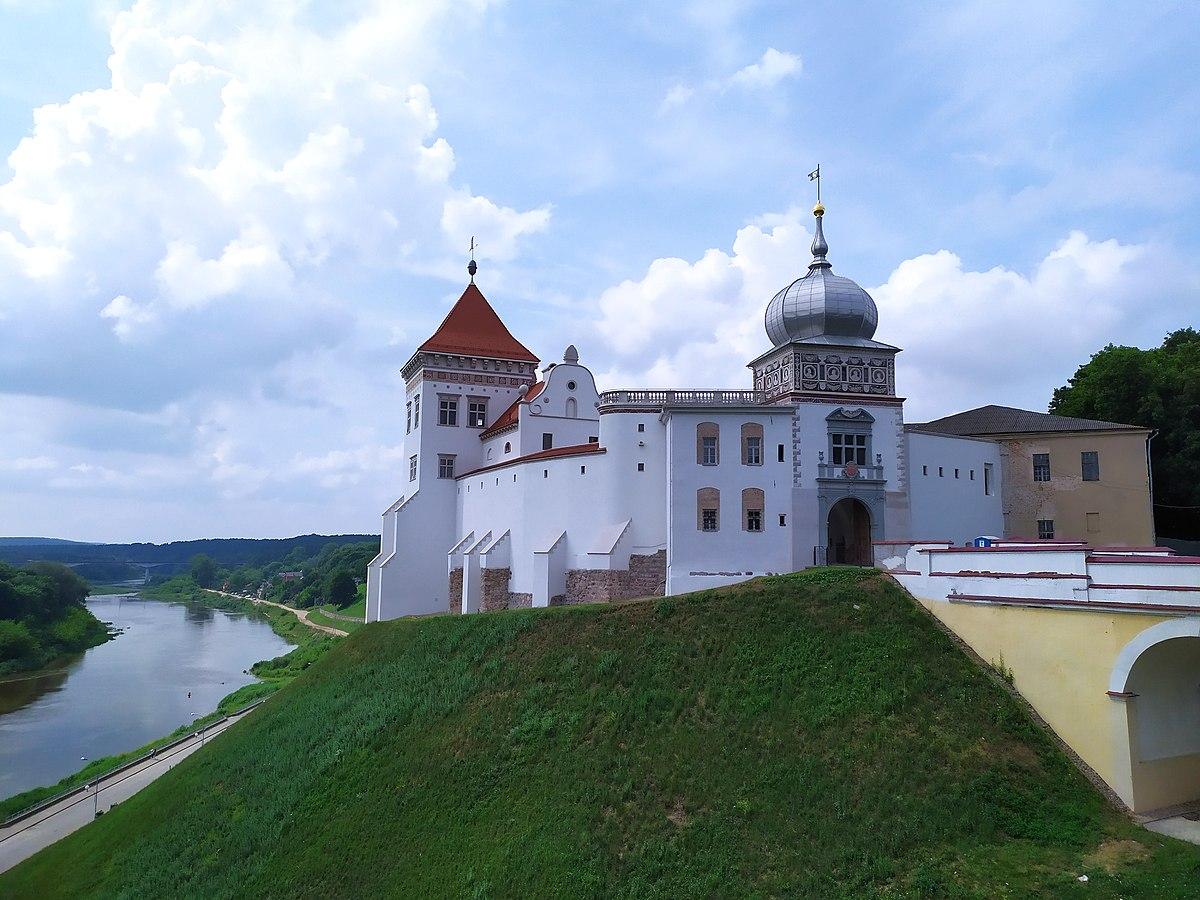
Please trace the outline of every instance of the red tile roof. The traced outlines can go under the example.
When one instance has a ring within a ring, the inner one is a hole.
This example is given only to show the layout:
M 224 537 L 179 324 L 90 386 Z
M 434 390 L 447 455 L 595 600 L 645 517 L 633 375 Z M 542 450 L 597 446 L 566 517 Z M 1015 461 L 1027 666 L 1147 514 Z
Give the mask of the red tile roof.
M 474 283 L 470 283 L 434 334 L 417 349 L 429 351 L 533 362 L 539 361 L 536 356 L 512 336 L 495 311 Z
M 545 381 L 540 381 L 532 385 L 524 396 L 518 398 L 486 429 L 480 435 L 480 439 L 484 440 L 511 427 L 517 425 L 519 404 L 523 401 L 530 401 L 539 395 L 545 386 Z
M 485 472 L 513 465 L 559 457 L 606 453 L 606 448 L 594 443 L 573 445 L 538 451 L 482 467 L 456 476 L 456 480 L 461 480 Z

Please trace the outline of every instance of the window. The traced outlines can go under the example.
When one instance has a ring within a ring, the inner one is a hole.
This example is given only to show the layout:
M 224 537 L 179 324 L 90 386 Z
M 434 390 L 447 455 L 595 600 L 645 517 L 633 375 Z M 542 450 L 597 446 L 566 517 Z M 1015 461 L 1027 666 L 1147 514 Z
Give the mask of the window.
M 544 469 L 543 472 L 543 476 L 544 478 L 548 478 L 548 469 Z
M 969 480 L 975 481 L 975 471 L 976 470 L 973 469 L 969 470 Z
M 416 428 L 420 426 L 420 396 L 418 395 L 414 397 L 413 406 L 413 427 Z
M 411 400 L 406 405 L 406 433 L 410 433 L 412 429 L 412 417 L 413 405 Z
M 719 464 L 719 426 L 712 422 L 703 422 L 696 425 L 697 445 L 697 463 L 703 465 L 714 466 Z
M 743 423 L 741 427 L 741 445 L 742 465 L 761 466 L 763 461 L 763 426 L 759 423 Z
M 566 402 L 565 413 L 567 418 L 577 418 L 577 401 L 573 398 L 569 398 Z
M 720 494 L 718 489 L 713 487 L 705 487 L 697 490 L 697 529 L 704 532 L 715 532 L 719 530 L 719 524 Z
M 572 380 L 567 382 L 567 388 L 569 391 L 573 391 L 577 388 L 576 382 Z
M 582 465 L 580 467 L 580 473 L 581 475 L 585 474 L 586 470 L 586 466 Z
M 439 402 L 439 425 L 448 426 L 457 426 L 458 399 L 442 397 Z
M 763 490 L 756 488 L 746 488 L 741 491 L 742 507 L 742 520 L 743 530 L 756 533 L 763 531 L 763 515 L 765 496 Z
M 414 455 L 409 458 L 409 481 L 412 482 L 416 480 L 417 476 L 417 468 L 418 456 Z
M 959 468 L 955 468 L 954 471 L 954 478 L 957 479 L 960 477 L 960 472 Z
M 542 450 L 548 450 L 553 448 L 553 433 L 543 433 L 542 438 Z
M 598 436 L 589 436 L 588 441 L 589 444 L 598 444 Z
M 944 477 L 944 467 L 939 466 L 938 469 L 938 477 Z
M 983 478 L 984 492 L 987 497 L 993 495 L 993 465 L 985 462 L 983 472 Z
M 1038 533 L 1039 540 L 1052 540 L 1055 535 L 1053 520 L 1040 519 L 1037 521 Z
M 1088 534 L 1096 534 L 1100 532 L 1100 513 L 1096 512 L 1085 512 L 1086 530 Z
M 1050 457 L 1049 453 L 1035 453 L 1032 455 L 1033 469 L 1033 478 L 1035 482 L 1048 482 L 1051 480 L 1050 467 Z
M 637 427 L 637 431 L 640 433 L 645 431 L 645 424 L 643 423 L 639 423 Z
M 1083 451 L 1081 455 L 1082 480 L 1086 481 L 1100 481 L 1098 451 Z
M 468 427 L 478 428 L 482 428 L 486 427 L 487 412 L 487 398 L 469 398 L 468 403 Z
M 779 525 L 782 527 L 786 527 L 786 514 L 779 514 Z
M 923 464 L 922 469 L 922 474 L 925 476 L 929 475 L 928 474 L 928 466 Z
M 504 447 L 504 453 L 507 454 L 511 452 L 511 442 L 505 442 Z
M 439 454 L 438 463 L 438 477 L 441 479 L 450 479 L 454 478 L 455 472 L 455 455 Z
M 640 461 L 637 465 L 637 471 L 642 472 L 646 471 L 645 470 L 645 463 L 641 462 Z
M 867 459 L 867 434 L 863 433 L 831 433 L 832 461 L 833 465 L 846 465 L 852 463 L 865 466 Z
M 779 444 L 777 448 L 778 458 L 778 462 L 785 462 L 785 444 Z

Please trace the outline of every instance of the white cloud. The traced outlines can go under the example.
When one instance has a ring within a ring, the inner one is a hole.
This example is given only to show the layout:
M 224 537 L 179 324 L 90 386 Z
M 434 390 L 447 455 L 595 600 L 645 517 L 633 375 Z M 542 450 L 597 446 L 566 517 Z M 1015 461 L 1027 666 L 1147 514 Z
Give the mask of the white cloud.
M 734 73 L 728 80 L 728 85 L 752 90 L 772 88 L 784 79 L 799 74 L 801 67 L 801 58 L 797 55 L 768 48 L 758 62 L 747 66 Z
M 1186 319 L 1187 304 L 1198 283 L 1197 274 L 1175 264 L 1162 249 L 1110 240 L 1098 241 L 1074 231 L 1046 254 L 1029 276 L 1002 266 L 971 272 L 956 254 L 944 249 L 899 263 L 882 286 L 868 287 L 881 313 L 876 339 L 902 347 L 897 377 L 900 392 L 907 397 L 906 416 L 912 422 L 992 402 L 1044 410 L 1052 392 L 1095 352 L 1109 342 L 1151 346 Z M 600 293 L 597 327 L 615 361 L 598 379 L 607 387 L 750 387 L 746 363 L 770 347 L 762 327 L 765 308 L 774 293 L 805 272 L 810 238 L 798 209 L 765 217 L 739 230 L 730 252 L 711 248 L 696 262 L 668 258 L 651 261 L 642 279 L 624 281 Z

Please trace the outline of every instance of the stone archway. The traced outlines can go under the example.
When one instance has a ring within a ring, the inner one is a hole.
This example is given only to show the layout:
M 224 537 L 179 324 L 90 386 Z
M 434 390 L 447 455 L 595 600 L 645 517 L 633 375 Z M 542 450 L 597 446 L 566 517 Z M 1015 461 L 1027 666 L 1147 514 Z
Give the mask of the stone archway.
M 844 497 L 831 507 L 828 515 L 827 530 L 826 560 L 828 564 L 870 566 L 872 562 L 872 525 L 870 509 L 861 501 L 852 497 Z
M 1200 694 L 1196 691 L 1200 675 L 1200 638 L 1195 617 L 1156 624 L 1142 632 L 1122 650 L 1112 673 L 1109 695 L 1125 703 L 1133 808 L 1137 811 L 1146 811 L 1200 800 Z

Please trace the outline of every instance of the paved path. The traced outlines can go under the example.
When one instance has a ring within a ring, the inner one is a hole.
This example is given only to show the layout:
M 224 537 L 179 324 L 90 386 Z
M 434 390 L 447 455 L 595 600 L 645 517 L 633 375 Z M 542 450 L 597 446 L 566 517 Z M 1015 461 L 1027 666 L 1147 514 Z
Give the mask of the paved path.
M 308 611 L 294 608 L 274 602 L 261 599 L 249 598 L 213 589 L 205 589 L 209 592 L 242 600 L 249 599 L 255 604 L 273 606 L 287 611 L 295 615 L 303 623 L 313 629 L 336 636 L 349 636 L 346 631 L 314 622 L 310 620 Z
M 114 804 L 126 800 L 250 712 L 252 708 L 211 726 L 182 742 L 134 766 L 120 771 L 99 780 L 87 791 L 73 794 L 32 816 L 0 829 L 0 872 L 5 871 L 30 856 L 92 821 L 96 810 L 107 811 Z

